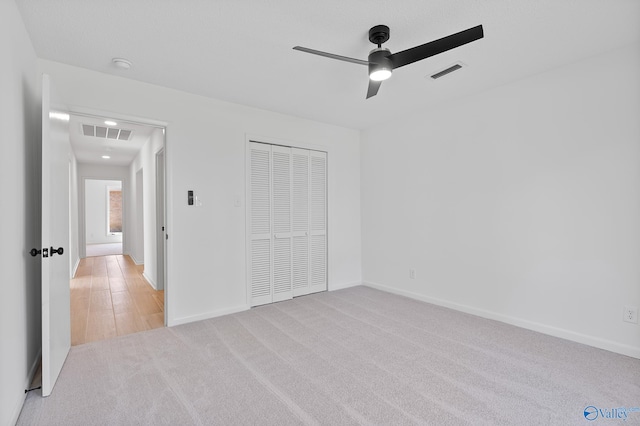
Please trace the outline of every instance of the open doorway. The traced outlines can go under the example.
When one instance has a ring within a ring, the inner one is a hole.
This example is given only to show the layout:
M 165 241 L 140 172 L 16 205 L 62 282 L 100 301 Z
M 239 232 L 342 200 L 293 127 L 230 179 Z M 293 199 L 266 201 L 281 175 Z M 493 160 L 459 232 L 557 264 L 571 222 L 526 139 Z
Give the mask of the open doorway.
M 122 180 L 85 179 L 84 197 L 85 209 L 85 257 L 91 257 L 123 254 L 123 222 L 124 212 Z
M 166 296 L 164 219 L 165 221 L 164 127 L 119 118 L 71 113 L 69 128 L 71 145 L 76 161 L 77 184 L 74 189 L 78 200 L 78 257 L 76 270 L 71 282 L 71 323 L 72 345 L 76 345 L 166 326 Z

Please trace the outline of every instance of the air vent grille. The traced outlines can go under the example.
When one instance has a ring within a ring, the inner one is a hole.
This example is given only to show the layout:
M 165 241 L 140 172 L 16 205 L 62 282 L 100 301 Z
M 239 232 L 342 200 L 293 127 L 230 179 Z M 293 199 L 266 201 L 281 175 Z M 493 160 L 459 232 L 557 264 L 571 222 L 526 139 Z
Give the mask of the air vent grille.
M 131 138 L 132 131 L 128 130 L 111 127 L 97 126 L 85 124 L 82 124 L 82 131 L 84 136 L 98 137 L 99 138 L 117 140 L 123 141 L 127 141 Z
M 462 64 L 455 64 L 443 70 L 432 75 L 431 76 L 432 79 L 437 79 L 442 77 L 450 73 L 462 68 Z
M 86 136 L 95 136 L 95 126 L 94 126 L 83 124 L 82 126 L 83 130 L 83 134 Z

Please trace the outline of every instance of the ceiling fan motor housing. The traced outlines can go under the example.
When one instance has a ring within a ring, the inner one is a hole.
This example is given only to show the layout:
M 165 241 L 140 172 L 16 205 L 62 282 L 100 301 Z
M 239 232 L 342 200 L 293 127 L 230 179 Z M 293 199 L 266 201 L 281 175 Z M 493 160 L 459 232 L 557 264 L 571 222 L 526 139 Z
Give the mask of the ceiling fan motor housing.
M 390 34 L 390 30 L 388 26 L 384 25 L 378 25 L 373 27 L 369 31 L 369 41 L 375 44 L 379 46 L 389 40 Z

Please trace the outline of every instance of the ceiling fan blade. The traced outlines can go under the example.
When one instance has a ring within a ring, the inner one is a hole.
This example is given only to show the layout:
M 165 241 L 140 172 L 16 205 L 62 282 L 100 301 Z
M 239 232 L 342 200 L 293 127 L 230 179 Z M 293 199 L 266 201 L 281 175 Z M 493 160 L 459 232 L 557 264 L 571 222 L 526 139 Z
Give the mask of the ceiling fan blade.
M 343 56 L 329 53 L 316 50 L 299 46 L 296 46 L 292 49 L 325 57 L 329 58 L 362 65 L 369 65 L 368 61 Z
M 478 26 L 456 33 L 434 41 L 399 52 L 392 54 L 388 57 L 391 61 L 395 69 L 450 50 L 479 39 L 483 38 L 483 31 L 482 24 Z
M 374 81 L 369 79 L 369 83 L 368 88 L 366 99 L 368 99 L 376 95 L 382 83 L 382 81 Z

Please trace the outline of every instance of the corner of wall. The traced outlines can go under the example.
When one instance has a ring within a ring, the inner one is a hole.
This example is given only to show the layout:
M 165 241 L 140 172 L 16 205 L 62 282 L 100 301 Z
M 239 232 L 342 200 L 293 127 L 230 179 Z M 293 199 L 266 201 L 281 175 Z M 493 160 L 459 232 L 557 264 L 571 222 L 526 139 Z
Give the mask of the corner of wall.
M 525 329 L 598 348 L 628 356 L 635 358 L 640 359 L 640 348 L 635 347 L 593 336 L 586 335 L 569 330 L 494 312 L 465 305 L 446 300 L 435 298 L 374 282 L 363 282 L 363 285 L 383 291 L 421 301 L 427 303 L 451 309 L 484 318 L 501 322 Z

